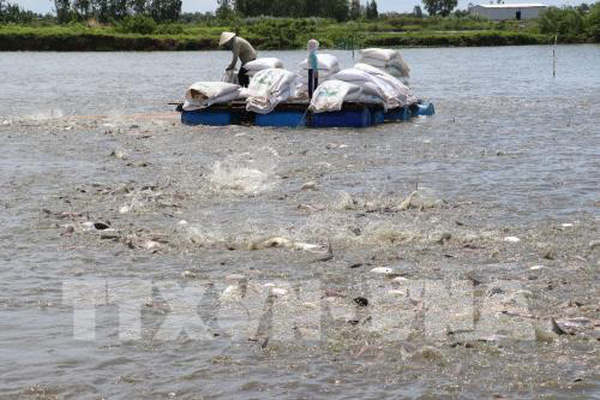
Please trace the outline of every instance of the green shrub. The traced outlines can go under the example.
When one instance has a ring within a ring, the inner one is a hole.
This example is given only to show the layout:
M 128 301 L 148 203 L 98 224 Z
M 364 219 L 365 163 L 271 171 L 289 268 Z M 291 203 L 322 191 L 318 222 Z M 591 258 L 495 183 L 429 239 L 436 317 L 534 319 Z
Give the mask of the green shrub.
M 547 34 L 557 34 L 564 37 L 571 37 L 581 35 L 584 31 L 584 19 L 581 13 L 577 10 L 573 8 L 563 8 L 551 7 L 542 13 L 539 23 L 540 32 Z
M 409 32 L 413 32 L 420 31 L 423 29 L 422 25 L 409 24 L 402 27 L 402 30 Z
M 183 26 L 179 24 L 160 24 L 162 25 L 158 25 L 154 33 L 161 35 L 177 35 L 181 34 L 185 31 Z
M 143 34 L 147 35 L 155 32 L 157 28 L 156 22 L 150 17 L 145 16 L 137 14 L 138 15 L 127 17 L 116 26 L 116 30 L 121 33 L 132 33 Z
M 16 4 L 12 4 L 4 0 L 0 0 L 0 23 L 17 23 L 21 24 L 26 23 L 30 23 L 35 20 L 37 16 L 33 12 L 24 10 Z
M 589 38 L 596 42 L 600 43 L 600 3 L 593 5 L 585 17 L 584 21 L 586 32 Z

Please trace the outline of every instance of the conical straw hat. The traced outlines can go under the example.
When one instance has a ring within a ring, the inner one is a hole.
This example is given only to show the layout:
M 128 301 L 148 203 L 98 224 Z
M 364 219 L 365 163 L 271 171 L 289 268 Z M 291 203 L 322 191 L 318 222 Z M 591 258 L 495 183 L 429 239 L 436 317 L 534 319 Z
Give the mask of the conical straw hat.
M 223 46 L 236 36 L 236 34 L 231 32 L 223 32 L 221 35 L 219 43 L 219 46 Z

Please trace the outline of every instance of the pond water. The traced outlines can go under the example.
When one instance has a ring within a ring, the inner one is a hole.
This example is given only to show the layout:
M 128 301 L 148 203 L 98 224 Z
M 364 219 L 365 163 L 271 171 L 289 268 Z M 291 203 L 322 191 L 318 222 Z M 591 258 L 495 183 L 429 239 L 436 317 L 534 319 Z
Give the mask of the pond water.
M 405 49 L 402 54 L 413 71 L 409 83 L 417 96 L 435 103 L 436 116 L 360 130 L 182 126 L 167 102 L 180 100 L 187 86 L 198 80 L 219 80 L 229 60 L 228 52 L 144 53 L 0 53 L 0 360 L 0 398 L 369 398 L 600 398 L 600 245 L 600 45 L 557 46 L 556 78 L 552 76 L 552 46 Z M 261 56 L 278 56 L 290 70 L 304 57 L 303 51 L 261 52 Z M 344 66 L 353 65 L 352 52 L 332 51 Z M 391 275 L 371 272 L 374 268 L 392 268 Z

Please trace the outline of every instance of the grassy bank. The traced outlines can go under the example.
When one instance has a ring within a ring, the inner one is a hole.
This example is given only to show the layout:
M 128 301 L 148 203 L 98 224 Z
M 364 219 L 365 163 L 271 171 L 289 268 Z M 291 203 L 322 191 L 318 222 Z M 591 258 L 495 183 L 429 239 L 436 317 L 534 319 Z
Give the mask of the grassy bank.
M 552 43 L 553 38 L 547 35 L 527 33 L 496 31 L 490 30 L 491 31 L 463 32 L 446 32 L 395 34 L 388 34 L 369 37 L 365 39 L 364 43 L 366 46 L 379 47 L 453 47 L 486 46 L 521 45 L 544 44 Z
M 0 51 L 149 51 L 172 50 L 200 50 L 216 48 L 218 41 L 218 33 L 205 32 L 195 35 L 181 35 L 155 34 L 149 35 L 130 33 L 120 33 L 111 28 L 93 28 L 65 26 L 36 27 L 26 26 L 5 25 L 0 27 Z
M 303 49 L 307 40 L 312 37 L 318 38 L 326 48 L 341 48 L 373 46 L 387 47 L 460 46 L 486 46 L 540 44 L 552 43 L 553 35 L 539 33 L 533 24 L 499 23 L 488 21 L 440 19 L 430 19 L 414 20 L 409 19 L 362 23 L 357 22 L 341 24 L 328 20 L 280 20 L 274 19 L 225 25 L 213 24 L 209 26 L 186 24 L 159 25 L 152 33 L 129 32 L 118 26 L 90 26 L 79 24 L 38 26 L 5 24 L 0 26 L 0 51 L 149 51 L 172 50 L 216 50 L 220 33 L 224 30 L 235 30 L 248 39 L 259 49 Z

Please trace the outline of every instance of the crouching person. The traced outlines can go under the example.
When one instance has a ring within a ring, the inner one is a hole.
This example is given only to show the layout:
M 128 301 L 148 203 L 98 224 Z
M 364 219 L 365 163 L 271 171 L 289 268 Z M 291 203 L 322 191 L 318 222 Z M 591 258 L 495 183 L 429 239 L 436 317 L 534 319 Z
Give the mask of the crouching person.
M 219 46 L 231 50 L 233 54 L 232 60 L 230 64 L 226 69 L 227 72 L 234 70 L 236 66 L 238 59 L 242 62 L 238 73 L 239 85 L 243 87 L 248 87 L 249 81 L 248 72 L 244 67 L 245 64 L 256 59 L 257 55 L 255 50 L 248 41 L 231 32 L 223 32 L 220 39 Z

